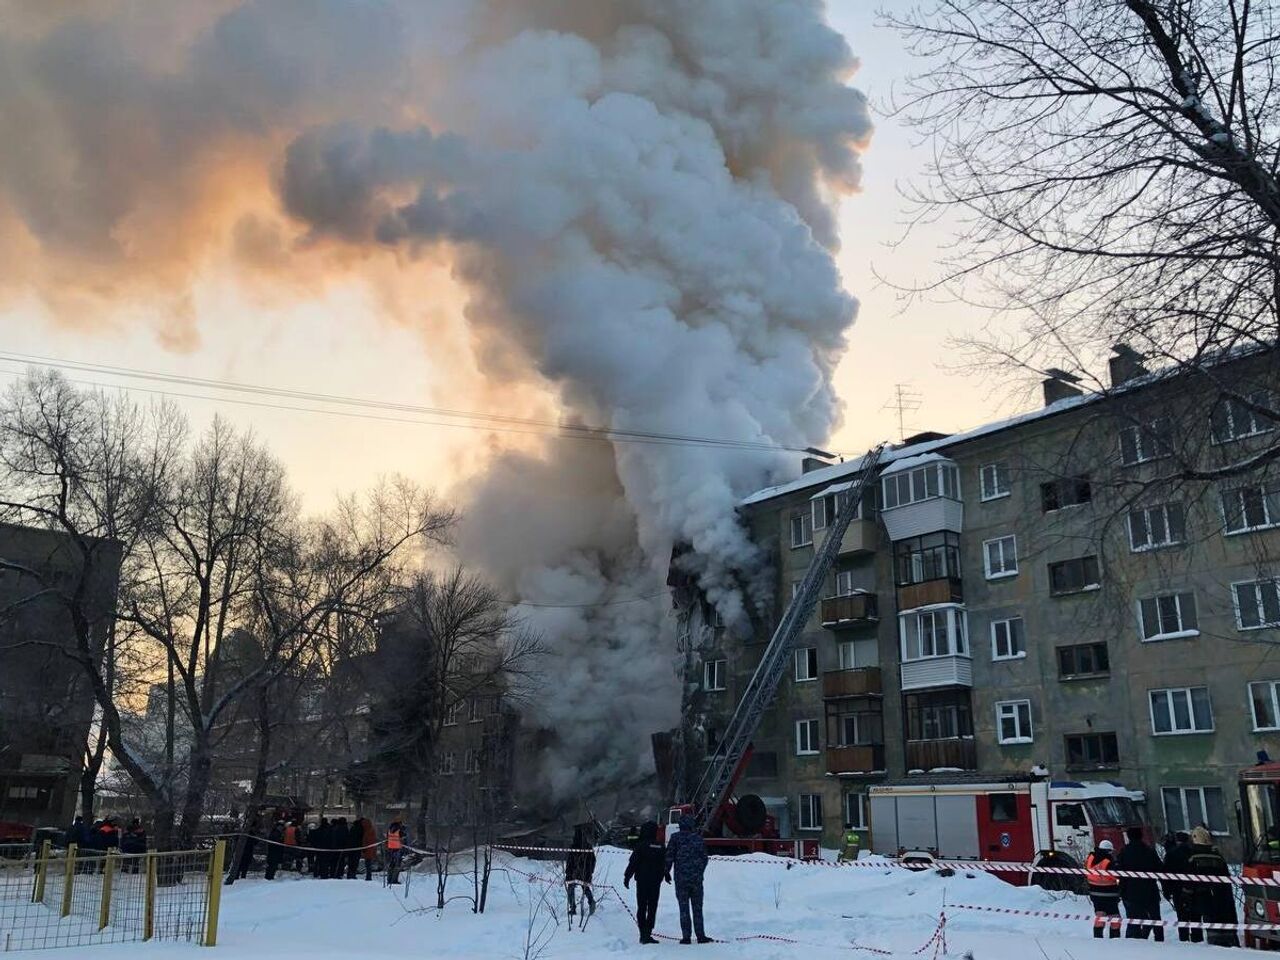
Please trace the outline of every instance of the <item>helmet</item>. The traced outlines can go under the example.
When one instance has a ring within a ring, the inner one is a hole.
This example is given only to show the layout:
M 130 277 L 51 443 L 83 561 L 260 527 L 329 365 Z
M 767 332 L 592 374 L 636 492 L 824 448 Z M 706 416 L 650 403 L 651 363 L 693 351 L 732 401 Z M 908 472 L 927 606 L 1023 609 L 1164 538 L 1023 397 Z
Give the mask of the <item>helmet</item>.
M 1113 851 L 1114 847 L 1113 843 L 1109 840 L 1103 839 L 1099 844 L 1099 849 L 1107 851 Z

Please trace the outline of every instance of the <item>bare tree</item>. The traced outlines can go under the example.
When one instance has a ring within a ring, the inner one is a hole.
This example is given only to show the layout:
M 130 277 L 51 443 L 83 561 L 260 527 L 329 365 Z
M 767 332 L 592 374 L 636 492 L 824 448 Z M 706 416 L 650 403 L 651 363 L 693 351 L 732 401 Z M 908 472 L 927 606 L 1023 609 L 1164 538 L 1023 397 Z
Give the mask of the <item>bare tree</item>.
M 1039 372 L 1066 363 L 1102 391 L 1112 387 L 1102 376 L 1109 347 L 1125 343 L 1159 367 L 1179 371 L 1223 409 L 1276 422 L 1280 403 L 1268 390 L 1277 375 L 1280 197 L 1276 171 L 1280 161 L 1280 30 L 1272 0 L 936 0 L 909 14 L 884 18 L 904 31 L 924 64 L 901 109 L 936 152 L 928 189 L 914 193 L 920 220 L 946 220 L 959 234 L 941 276 L 923 289 L 939 290 L 1025 321 L 1023 334 L 982 343 L 982 358 Z M 1231 457 L 1179 463 L 1187 479 L 1214 479 L 1248 473 L 1280 457 L 1280 435 Z M 1221 359 L 1254 351 L 1265 354 L 1245 378 L 1223 374 Z

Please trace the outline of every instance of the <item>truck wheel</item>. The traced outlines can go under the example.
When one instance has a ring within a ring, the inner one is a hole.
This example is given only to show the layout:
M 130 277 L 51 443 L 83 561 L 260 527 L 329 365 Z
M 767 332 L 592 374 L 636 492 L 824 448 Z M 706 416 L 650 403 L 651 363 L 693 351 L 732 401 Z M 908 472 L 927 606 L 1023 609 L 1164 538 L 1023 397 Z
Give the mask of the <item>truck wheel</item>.
M 1030 884 L 1052 891 L 1062 891 L 1083 895 L 1086 890 L 1085 878 L 1080 875 L 1072 874 L 1042 873 L 1033 870 L 1030 879 Z M 1077 868 L 1081 865 L 1069 854 L 1055 852 L 1040 857 L 1035 861 L 1034 867 L 1048 867 Z
M 768 816 L 768 811 L 764 802 L 758 795 L 746 794 L 737 800 L 735 806 L 736 819 L 745 835 L 755 835 L 763 829 Z

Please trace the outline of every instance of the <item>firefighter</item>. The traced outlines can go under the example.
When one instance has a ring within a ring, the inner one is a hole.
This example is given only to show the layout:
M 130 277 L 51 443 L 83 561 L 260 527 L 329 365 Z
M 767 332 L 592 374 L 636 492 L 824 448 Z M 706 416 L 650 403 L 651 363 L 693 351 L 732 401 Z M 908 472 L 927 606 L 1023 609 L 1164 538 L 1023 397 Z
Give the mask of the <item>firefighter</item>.
M 404 848 L 408 843 L 406 830 L 400 820 L 395 820 L 389 825 L 386 838 L 387 860 L 387 884 L 392 885 L 399 884 L 399 875 L 403 858 Z
M 1110 926 L 1110 938 L 1118 938 L 1120 934 L 1121 919 L 1119 907 L 1120 898 L 1119 881 L 1111 872 L 1114 868 L 1114 846 L 1110 840 L 1102 840 L 1095 851 L 1086 858 L 1085 868 L 1089 895 L 1095 911 L 1093 934 L 1095 938 L 1103 938 L 1103 926 Z
M 680 830 L 669 840 L 665 861 L 668 871 L 674 871 L 675 891 L 679 907 L 682 935 L 681 944 L 690 944 L 691 925 L 699 943 L 709 943 L 713 940 L 705 935 L 703 920 L 703 877 L 708 861 L 706 846 L 693 815 L 685 814 L 679 821 Z
M 1130 922 L 1126 929 L 1126 938 L 1147 939 L 1153 929 L 1156 942 L 1164 942 L 1164 926 L 1152 926 L 1145 924 L 1134 924 L 1133 920 L 1161 921 L 1160 894 L 1156 879 L 1121 878 L 1120 889 L 1125 913 Z M 1116 860 L 1116 867 L 1119 871 L 1148 872 L 1159 872 L 1163 870 L 1163 865 L 1157 851 L 1145 842 L 1142 827 L 1131 827 L 1127 832 L 1128 841 Z
M 1187 883 L 1193 910 L 1202 922 L 1233 925 L 1237 923 L 1233 887 L 1228 883 L 1206 881 Z M 1192 829 L 1190 852 L 1187 860 L 1188 874 L 1229 877 L 1230 871 L 1225 860 L 1212 842 L 1208 829 L 1202 825 Z M 1211 945 L 1234 947 L 1240 946 L 1235 929 L 1205 931 L 1204 939 Z
M 633 876 L 636 881 L 637 922 L 639 930 L 639 943 L 655 945 L 658 941 L 652 937 L 663 880 L 671 883 L 671 877 L 666 862 L 665 847 L 657 840 L 658 824 L 653 821 L 648 821 L 639 828 L 637 840 L 624 873 L 624 888 L 628 888 Z
M 300 860 L 296 849 L 300 846 L 301 831 L 296 820 L 292 820 L 284 827 L 285 861 L 285 869 L 298 870 L 300 873 Z
M 1188 883 L 1177 880 L 1164 880 L 1163 885 L 1164 895 L 1174 907 L 1179 921 L 1184 923 L 1198 920 Z M 1186 874 L 1190 872 L 1188 863 L 1191 851 L 1190 835 L 1185 830 L 1174 833 L 1173 844 L 1167 844 L 1167 853 L 1165 861 L 1165 872 L 1173 874 Z M 1179 926 L 1178 931 L 1179 940 L 1185 942 L 1202 942 L 1204 932 L 1199 928 L 1192 929 L 1184 926 Z
M 592 847 L 586 842 L 583 829 L 580 825 L 575 830 L 570 853 L 566 856 L 565 871 L 565 882 L 568 901 L 568 916 L 573 917 L 576 912 L 575 890 L 580 887 L 586 904 L 588 918 L 594 914 L 596 907 L 592 885 L 596 860 Z
M 285 839 L 285 825 L 283 820 L 277 820 L 266 837 L 266 867 L 264 876 L 267 881 L 273 880 L 284 859 L 286 850 Z
M 839 858 L 841 862 L 857 860 L 860 852 L 860 836 L 851 823 L 846 823 L 844 832 L 842 836 L 842 844 Z

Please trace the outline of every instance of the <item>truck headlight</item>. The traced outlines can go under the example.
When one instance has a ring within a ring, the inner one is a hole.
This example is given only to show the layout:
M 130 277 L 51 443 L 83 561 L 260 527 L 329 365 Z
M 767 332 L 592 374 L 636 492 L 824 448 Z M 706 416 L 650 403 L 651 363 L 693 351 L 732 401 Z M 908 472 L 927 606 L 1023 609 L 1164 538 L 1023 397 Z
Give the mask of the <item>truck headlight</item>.
M 1260 900 L 1254 900 L 1252 904 L 1252 912 L 1257 919 L 1266 919 L 1266 910 L 1264 901 Z

